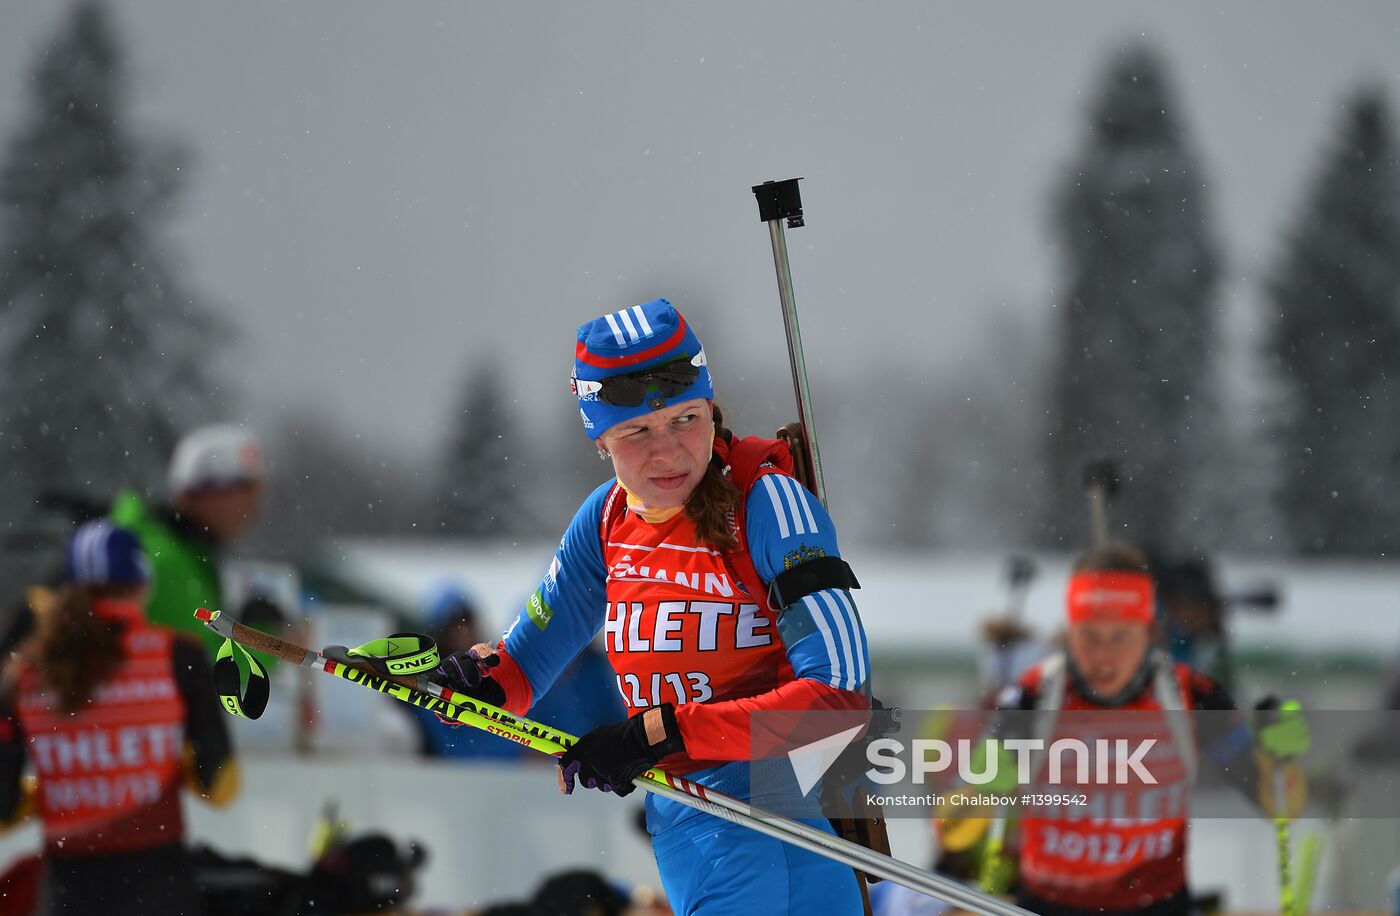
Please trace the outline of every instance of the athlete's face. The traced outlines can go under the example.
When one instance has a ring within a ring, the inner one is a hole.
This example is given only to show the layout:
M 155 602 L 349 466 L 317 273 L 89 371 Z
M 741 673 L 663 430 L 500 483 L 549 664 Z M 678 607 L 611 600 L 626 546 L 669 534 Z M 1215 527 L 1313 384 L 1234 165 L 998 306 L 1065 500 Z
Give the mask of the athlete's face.
M 1141 622 L 1082 622 L 1070 625 L 1067 639 L 1068 649 L 1077 669 L 1083 676 L 1094 693 L 1101 697 L 1110 697 L 1127 687 L 1140 668 L 1150 647 L 1151 629 Z
M 676 508 L 682 506 L 703 478 L 711 455 L 713 435 L 713 416 L 710 402 L 705 399 L 692 399 L 610 427 L 597 441 L 610 454 L 617 479 L 650 509 Z
M 217 542 L 223 544 L 237 540 L 251 525 L 257 517 L 262 489 L 261 481 L 251 481 L 201 489 L 183 494 L 177 500 L 178 509 L 197 525 L 201 527 Z

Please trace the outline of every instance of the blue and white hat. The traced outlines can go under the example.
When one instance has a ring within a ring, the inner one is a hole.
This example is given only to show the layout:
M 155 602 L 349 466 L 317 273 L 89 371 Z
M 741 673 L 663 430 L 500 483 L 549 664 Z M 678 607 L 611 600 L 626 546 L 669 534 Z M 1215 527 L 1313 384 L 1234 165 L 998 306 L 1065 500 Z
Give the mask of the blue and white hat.
M 714 398 L 713 382 L 707 368 L 702 345 L 680 313 L 665 299 L 656 299 L 649 302 L 600 317 L 582 325 L 578 332 L 572 387 L 578 398 L 583 425 L 588 436 L 594 440 L 614 425 L 687 400 Z M 689 388 L 666 397 L 651 397 L 634 406 L 620 406 L 601 399 L 597 383 L 609 378 L 646 371 L 684 358 L 698 368 L 698 374 Z
M 79 528 L 70 542 L 67 553 L 67 577 L 70 582 L 88 585 L 141 585 L 149 582 L 149 563 L 136 536 L 129 531 L 115 526 L 109 520 L 101 519 L 86 523 Z
M 174 451 L 168 471 L 168 486 L 170 494 L 179 495 L 206 488 L 214 488 L 254 482 L 263 479 L 265 472 L 261 451 L 255 437 L 247 430 L 233 424 L 214 424 L 193 430 L 181 438 Z

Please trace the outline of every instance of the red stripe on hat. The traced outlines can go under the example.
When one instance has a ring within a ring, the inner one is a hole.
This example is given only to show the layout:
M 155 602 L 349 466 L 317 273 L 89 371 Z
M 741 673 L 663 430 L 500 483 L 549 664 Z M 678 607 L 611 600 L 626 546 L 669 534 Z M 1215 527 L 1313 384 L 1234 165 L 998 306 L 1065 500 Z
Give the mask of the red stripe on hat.
M 599 368 L 614 368 L 635 365 L 664 354 L 679 345 L 684 339 L 687 329 L 684 319 L 680 319 L 677 327 L 672 336 L 665 341 L 638 353 L 617 357 L 604 357 L 589 353 L 583 340 L 576 343 L 576 358 L 581 362 Z
M 1144 573 L 1125 571 L 1085 571 L 1074 573 L 1070 578 L 1067 597 L 1067 610 L 1069 623 L 1122 621 L 1149 624 L 1154 620 L 1154 588 L 1152 578 Z

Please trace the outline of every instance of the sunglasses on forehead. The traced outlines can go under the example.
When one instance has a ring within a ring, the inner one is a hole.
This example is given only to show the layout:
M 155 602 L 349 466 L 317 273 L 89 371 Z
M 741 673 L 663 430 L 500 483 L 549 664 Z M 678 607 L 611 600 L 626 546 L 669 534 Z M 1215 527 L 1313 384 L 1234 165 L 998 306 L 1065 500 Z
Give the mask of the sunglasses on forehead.
M 648 400 L 653 393 L 668 400 L 690 388 L 698 380 L 700 368 L 706 362 L 703 350 L 692 358 L 683 358 L 641 371 L 614 376 L 598 381 L 571 379 L 571 386 L 578 397 L 595 394 L 598 400 L 615 406 L 628 407 L 638 406 Z

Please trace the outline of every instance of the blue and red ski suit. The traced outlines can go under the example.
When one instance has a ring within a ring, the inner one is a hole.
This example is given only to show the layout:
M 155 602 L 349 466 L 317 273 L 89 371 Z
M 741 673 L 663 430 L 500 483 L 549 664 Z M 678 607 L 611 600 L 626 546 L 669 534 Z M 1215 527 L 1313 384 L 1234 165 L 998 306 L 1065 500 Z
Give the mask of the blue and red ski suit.
M 662 760 L 661 768 L 738 798 L 749 798 L 750 715 L 771 710 L 865 709 L 870 657 L 863 628 L 849 589 L 827 588 L 800 599 L 775 616 L 738 581 L 742 576 L 721 552 L 700 541 L 693 522 L 682 512 L 655 524 L 627 507 L 625 491 L 612 479 L 588 496 L 566 531 L 546 576 L 502 641 L 503 660 L 495 675 L 507 692 L 506 708 L 523 715 L 582 648 L 600 634 L 630 716 L 669 701 L 687 750 Z M 667 799 L 647 796 L 647 822 L 662 879 L 673 909 L 680 914 L 861 912 L 860 894 L 852 869 Z M 768 464 L 760 467 L 744 502 L 741 531 L 754 568 L 765 584 L 790 567 L 820 556 L 840 556 L 835 527 L 821 503 L 791 476 Z M 723 458 L 730 444 L 719 438 L 715 449 Z M 829 832 L 825 820 L 810 822 Z

